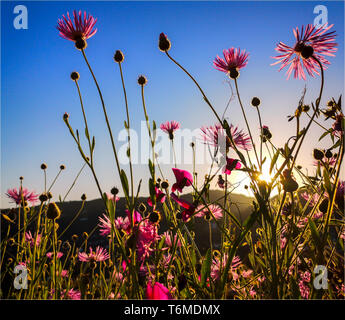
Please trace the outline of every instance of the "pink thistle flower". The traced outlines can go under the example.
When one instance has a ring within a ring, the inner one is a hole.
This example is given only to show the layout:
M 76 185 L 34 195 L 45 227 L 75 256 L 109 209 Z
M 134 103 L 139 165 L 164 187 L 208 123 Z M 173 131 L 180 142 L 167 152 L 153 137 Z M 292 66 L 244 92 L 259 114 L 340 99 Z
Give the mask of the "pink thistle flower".
M 135 210 L 133 214 L 134 224 L 135 224 L 139 223 L 142 219 L 142 217 L 140 213 L 136 211 Z M 128 218 L 130 222 L 132 218 L 131 215 L 130 211 L 127 208 L 125 211 L 127 215 L 127 219 Z
M 327 65 L 331 63 L 323 57 L 323 55 L 330 56 L 334 56 L 333 53 L 337 51 L 335 40 L 335 31 L 327 32 L 333 25 L 329 26 L 325 25 L 321 28 L 317 28 L 310 23 L 306 27 L 302 26 L 301 31 L 297 28 L 293 30 L 296 41 L 294 47 L 291 47 L 281 42 L 279 42 L 275 50 L 282 54 L 272 58 L 279 60 L 271 65 L 282 63 L 279 71 L 288 66 L 289 67 L 286 73 L 288 80 L 292 72 L 294 72 L 294 78 L 297 78 L 306 80 L 305 74 L 303 68 L 304 67 L 308 74 L 314 78 L 314 74 L 319 75 L 319 65 L 313 57 L 319 60 L 325 70 Z M 310 47 L 313 49 L 310 57 L 302 58 L 302 53 L 306 47 Z
M 67 19 L 64 14 L 61 19 L 58 19 L 58 23 L 57 28 L 59 31 L 59 35 L 65 39 L 72 41 L 75 41 L 81 39 L 85 40 L 91 38 L 97 31 L 97 29 L 93 29 L 97 20 L 91 15 L 87 15 L 85 11 L 83 15 L 81 11 L 77 12 L 75 9 L 73 12 L 73 21 L 70 17 L 69 12 L 67 12 Z
M 159 188 L 155 187 L 155 191 L 156 199 L 157 202 L 164 203 L 166 198 L 165 192 L 164 194 Z M 151 198 L 149 197 L 147 201 L 147 202 L 149 206 L 153 207 L 153 204 Z
M 38 195 L 33 192 L 29 192 L 28 189 L 24 188 L 20 188 L 18 192 L 16 188 L 12 188 L 14 189 L 8 189 L 6 195 L 11 199 L 18 205 L 19 204 L 22 202 L 22 196 L 25 202 L 26 201 L 33 203 L 31 204 L 33 204 L 38 201 Z
M 176 192 L 174 191 L 177 190 L 182 193 L 182 189 L 187 186 L 189 186 L 193 184 L 193 177 L 191 173 L 185 170 L 181 170 L 176 168 L 172 168 L 174 174 L 176 179 L 176 183 L 173 184 L 172 188 L 172 192 Z
M 208 220 L 214 217 L 216 219 L 221 219 L 223 215 L 223 211 L 222 210 L 219 206 L 214 204 L 207 205 L 209 206 L 200 205 L 196 208 L 196 212 L 195 217 L 204 217 Z M 210 212 L 211 210 L 212 214 L 211 216 Z
M 25 241 L 29 243 L 31 248 L 35 247 L 34 246 L 35 241 L 35 237 L 32 236 L 31 231 L 27 231 L 29 232 L 25 232 Z M 37 236 L 36 242 L 36 246 L 39 246 L 41 240 L 41 236 L 39 233 Z
M 166 121 L 166 122 L 161 124 L 160 127 L 160 129 L 164 132 L 168 134 L 170 139 L 173 140 L 174 136 L 174 132 L 180 128 L 180 124 L 176 121 Z
M 79 260 L 83 262 L 88 262 L 93 261 L 100 262 L 109 259 L 109 255 L 106 249 L 102 248 L 99 246 L 97 246 L 95 251 L 94 252 L 90 246 L 89 250 L 89 254 L 85 253 L 86 252 L 78 253 Z
M 176 233 L 173 240 L 172 237 L 168 231 L 164 232 L 163 234 L 165 237 L 165 244 L 170 248 L 172 248 L 176 242 L 177 241 L 177 247 L 181 247 L 181 243 L 180 239 L 177 240 L 177 235 Z
M 249 278 L 253 272 L 253 270 L 244 270 L 245 271 L 242 271 L 241 275 L 243 276 L 241 277 L 248 278 Z
M 210 275 L 214 282 L 215 281 L 221 278 L 221 271 L 223 271 L 227 263 L 228 259 L 228 255 L 226 253 L 223 257 L 222 262 L 220 257 L 217 257 L 212 260 L 211 271 Z M 231 263 L 230 270 L 235 281 L 238 277 L 238 275 L 236 272 L 237 268 L 239 267 L 241 263 L 241 259 L 237 256 L 235 256 L 232 261 Z
M 81 295 L 80 291 L 72 289 L 71 289 L 67 292 L 66 299 L 71 300 L 79 300 L 81 299 Z M 63 298 L 65 297 L 66 289 L 64 289 L 61 293 L 61 297 Z
M 54 257 L 54 252 L 49 252 L 45 255 L 50 259 L 53 259 Z M 57 252 L 57 259 L 61 258 L 63 255 L 63 253 L 61 252 Z
M 146 220 L 146 221 L 140 223 L 138 232 L 137 237 L 137 251 L 138 259 L 143 262 L 146 258 L 150 256 L 155 249 L 153 246 L 160 238 L 160 237 L 157 232 L 157 226 L 154 224 Z
M 245 49 L 241 52 L 240 48 L 236 49 L 235 48 L 231 48 L 227 50 L 223 50 L 224 59 L 220 58 L 218 54 L 213 63 L 215 68 L 220 71 L 227 73 L 231 72 L 233 69 L 238 70 L 246 66 L 249 54 L 245 52 Z
M 106 236 L 110 234 L 111 232 L 111 223 L 109 217 L 105 214 L 103 214 L 103 218 L 101 217 L 97 218 L 99 219 L 99 223 L 98 226 L 100 229 L 100 233 L 102 236 Z M 128 218 L 123 219 L 122 217 L 119 217 L 114 220 L 114 227 L 119 230 L 123 229 L 124 230 L 126 231 L 130 225 Z
M 173 298 L 168 289 L 162 284 L 158 282 L 154 282 L 156 283 L 152 286 L 152 282 L 148 282 L 146 290 L 146 295 L 147 299 L 152 300 L 172 300 Z
M 224 174 L 230 175 L 232 171 L 232 170 L 236 169 L 240 169 L 241 167 L 241 162 L 240 164 L 239 160 L 226 157 L 226 165 L 223 171 Z
M 219 124 L 215 124 L 214 126 L 203 127 L 200 129 L 202 132 L 202 136 L 204 143 L 209 144 L 219 149 L 222 154 L 227 153 L 232 145 L 230 138 L 226 136 L 226 133 L 223 127 Z M 250 151 L 252 147 L 250 137 L 237 127 L 230 125 L 230 131 L 233 141 L 237 148 L 245 150 Z

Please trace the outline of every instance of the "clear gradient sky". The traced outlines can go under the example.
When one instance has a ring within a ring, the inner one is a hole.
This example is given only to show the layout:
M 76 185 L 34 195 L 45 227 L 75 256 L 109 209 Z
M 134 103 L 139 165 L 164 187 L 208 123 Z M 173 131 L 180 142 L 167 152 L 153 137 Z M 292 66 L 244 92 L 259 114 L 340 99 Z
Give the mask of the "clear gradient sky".
M 112 59 L 115 50 L 120 49 L 126 54 L 123 67 L 133 128 L 140 131 L 140 121 L 145 120 L 141 104 L 140 88 L 136 82 L 138 75 L 145 74 L 149 81 L 145 89 L 149 116 L 159 124 L 167 120 L 178 120 L 184 128 L 192 129 L 214 124 L 215 119 L 192 82 L 157 47 L 158 36 L 162 32 L 167 34 L 172 43 L 171 54 L 194 75 L 218 111 L 223 112 L 230 94 L 225 74 L 213 69 L 212 60 L 225 49 L 236 46 L 247 50 L 250 54 L 248 65 L 240 72 L 239 87 L 256 139 L 259 133 L 256 112 L 249 104 L 253 96 L 260 96 L 263 123 L 269 126 L 273 136 L 272 141 L 280 147 L 288 137 L 294 135 L 294 125 L 287 122 L 287 116 L 293 114 L 305 85 L 307 86 L 306 103 L 316 99 L 321 79 L 307 77 L 307 81 L 291 79 L 287 81 L 284 72 L 278 72 L 278 66 L 270 66 L 276 53 L 274 49 L 279 40 L 292 45 L 294 40 L 292 29 L 313 22 L 315 17 L 313 10 L 320 2 L 237 1 L 211 2 L 56 2 L 1 2 L 1 208 L 9 207 L 9 203 L 4 194 L 8 188 L 19 187 L 19 176 L 24 176 L 24 186 L 39 193 L 43 190 L 43 173 L 39 166 L 44 161 L 48 166 L 48 185 L 59 170 L 60 164 L 65 164 L 66 168 L 52 191 L 55 200 L 64 195 L 83 163 L 76 147 L 62 119 L 63 112 L 69 112 L 72 126 L 82 131 L 83 125 L 79 102 L 75 86 L 69 77 L 71 71 L 79 71 L 81 78 L 79 82 L 83 94 L 91 134 L 96 135 L 95 164 L 102 187 L 106 192 L 114 185 L 120 186 L 98 94 L 81 54 L 74 47 L 73 43 L 60 37 L 56 28 L 57 19 L 67 12 L 76 9 L 86 11 L 98 18 L 97 24 L 98 32 L 88 42 L 86 53 L 98 79 L 104 96 L 115 138 L 123 127 L 125 116 L 124 100 L 118 67 Z M 322 1 L 328 10 L 328 20 L 337 34 L 338 50 L 335 57 L 330 57 L 331 64 L 325 74 L 326 79 L 322 106 L 332 97 L 338 98 L 344 92 L 344 2 Z M 87 167 L 67 200 L 79 199 L 82 193 L 86 193 L 89 199 L 98 198 L 97 188 Z M 309 167 L 312 162 L 311 152 L 319 137 L 321 131 L 316 126 L 307 140 L 298 162 Z M 28 10 L 28 30 L 17 30 L 13 27 L 14 7 L 18 4 L 24 4 Z M 238 103 L 235 99 L 225 115 L 230 122 L 244 129 L 245 125 Z M 146 180 L 149 172 L 146 166 L 134 165 L 136 181 L 144 177 L 143 193 L 147 193 Z M 171 165 L 161 167 L 171 181 Z M 199 166 L 199 177 L 206 173 L 206 167 Z M 324 141 L 326 147 L 330 141 Z M 124 142 L 117 142 L 119 147 Z

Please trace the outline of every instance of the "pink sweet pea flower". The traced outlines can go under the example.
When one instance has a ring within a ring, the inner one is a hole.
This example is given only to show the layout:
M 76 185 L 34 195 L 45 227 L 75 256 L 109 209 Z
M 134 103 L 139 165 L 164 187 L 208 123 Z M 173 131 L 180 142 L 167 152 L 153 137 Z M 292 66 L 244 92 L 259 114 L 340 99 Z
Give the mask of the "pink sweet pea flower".
M 184 187 L 192 185 L 193 181 L 193 177 L 191 173 L 185 170 L 181 170 L 176 168 L 174 168 L 172 169 L 176 179 L 176 183 L 173 184 L 172 188 L 172 192 L 176 192 L 174 191 L 177 190 L 180 192 L 182 192 L 182 190 Z
M 227 163 L 223 171 L 224 174 L 230 175 L 232 171 L 232 170 L 236 169 L 240 169 L 241 167 L 241 163 L 238 161 L 240 160 L 229 158 L 227 156 L 226 161 Z
M 186 210 L 182 211 L 182 219 L 184 222 L 188 222 L 194 214 L 196 208 L 194 205 L 187 201 L 177 197 L 178 196 L 174 193 L 171 193 L 170 195 L 172 199 L 185 209 Z
M 173 298 L 169 291 L 165 286 L 158 282 L 154 282 L 156 283 L 152 286 L 151 282 L 148 282 L 146 290 L 146 295 L 147 299 L 152 300 L 172 300 Z

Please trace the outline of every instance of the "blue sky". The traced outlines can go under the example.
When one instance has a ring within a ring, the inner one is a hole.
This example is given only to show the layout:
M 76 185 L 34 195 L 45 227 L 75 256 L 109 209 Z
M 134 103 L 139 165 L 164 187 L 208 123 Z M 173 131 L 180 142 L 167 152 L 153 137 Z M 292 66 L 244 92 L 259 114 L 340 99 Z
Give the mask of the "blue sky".
M 96 137 L 95 164 L 102 186 L 106 192 L 114 185 L 120 185 L 116 172 L 109 139 L 97 91 L 80 52 L 75 49 L 72 42 L 62 39 L 55 28 L 57 19 L 67 12 L 76 9 L 84 10 L 98 18 L 96 35 L 88 40 L 87 55 L 102 88 L 115 138 L 123 126 L 125 111 L 121 82 L 118 67 L 112 59 L 115 50 L 120 49 L 125 53 L 123 68 L 133 129 L 138 130 L 144 117 L 141 104 L 140 88 L 135 80 L 142 73 L 149 79 L 145 92 L 149 116 L 159 124 L 167 120 L 178 120 L 184 128 L 192 129 L 214 124 L 215 119 L 192 82 L 157 47 L 158 36 L 162 32 L 167 34 L 172 43 L 171 55 L 175 58 L 194 75 L 218 111 L 222 114 L 230 94 L 225 75 L 213 68 L 212 62 L 216 55 L 221 55 L 224 48 L 237 47 L 245 49 L 250 53 L 248 66 L 240 72 L 239 87 L 254 133 L 258 127 L 256 112 L 249 104 L 253 96 L 260 96 L 263 122 L 270 127 L 273 134 L 273 142 L 280 146 L 286 139 L 294 134 L 294 126 L 285 118 L 294 112 L 303 89 L 307 85 L 306 102 L 315 101 L 320 85 L 320 78 L 307 77 L 307 81 L 291 79 L 287 81 L 284 72 L 278 72 L 278 66 L 271 66 L 277 42 L 281 41 L 292 45 L 294 40 L 292 29 L 313 22 L 315 17 L 313 10 L 320 2 L 231 1 L 219 2 L 33 2 L 1 2 L 1 207 L 5 207 L 9 204 L 4 194 L 8 188 L 18 187 L 19 176 L 24 176 L 25 186 L 40 193 L 43 187 L 43 173 L 40 169 L 40 163 L 48 163 L 48 184 L 52 181 L 60 165 L 65 164 L 66 168 L 52 191 L 56 199 L 59 194 L 64 195 L 83 163 L 75 145 L 62 119 L 63 112 L 69 112 L 72 126 L 82 131 L 83 125 L 79 102 L 75 86 L 69 78 L 71 71 L 77 70 L 82 77 L 79 82 L 83 96 L 91 133 Z M 338 50 L 325 74 L 326 78 L 323 102 L 344 93 L 344 2 L 322 1 L 328 10 L 328 21 L 337 33 Z M 82 193 L 86 193 L 91 200 L 99 196 L 90 172 L 86 168 L 68 199 L 79 199 Z M 16 30 L 13 26 L 13 9 L 18 4 L 24 4 L 28 10 L 28 30 Z M 306 147 L 301 154 L 300 163 L 309 166 L 312 162 L 311 147 L 317 143 L 320 130 L 315 127 L 306 142 Z M 243 129 L 245 125 L 236 99 L 230 106 L 226 115 L 231 123 Z M 149 176 L 147 166 L 134 165 L 136 181 Z M 171 166 L 162 166 L 167 176 L 172 181 Z M 201 173 L 207 168 L 199 167 Z M 119 148 L 123 142 L 116 142 Z

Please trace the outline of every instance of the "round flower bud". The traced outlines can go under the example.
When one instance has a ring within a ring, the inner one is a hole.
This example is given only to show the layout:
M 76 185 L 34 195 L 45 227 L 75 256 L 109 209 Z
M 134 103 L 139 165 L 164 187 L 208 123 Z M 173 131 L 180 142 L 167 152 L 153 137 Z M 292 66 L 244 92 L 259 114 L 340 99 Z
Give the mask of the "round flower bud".
M 171 43 L 170 41 L 164 33 L 161 33 L 159 37 L 159 43 L 158 45 L 160 50 L 163 52 L 169 51 L 171 47 Z
M 333 155 L 331 151 L 331 150 L 328 149 L 325 154 L 326 158 L 330 159 L 330 157 L 331 159 Z
M 118 188 L 114 187 L 111 189 L 111 194 L 116 195 L 120 192 L 119 191 Z
M 71 240 L 75 242 L 78 238 L 78 235 L 74 234 L 75 235 L 72 235 L 71 239 L 73 239 Z
M 81 199 L 83 201 L 85 201 L 87 198 L 85 194 L 82 194 Z
M 158 223 L 160 221 L 161 217 L 159 212 L 157 211 L 152 211 L 154 212 L 150 213 L 149 217 L 149 221 L 153 223 Z
M 18 178 L 22 181 L 24 179 L 23 176 L 21 176 Z
M 42 193 L 39 197 L 39 200 L 42 202 L 44 202 L 48 200 L 48 197 L 46 193 Z
M 53 220 L 60 218 L 61 212 L 59 208 L 56 204 L 57 203 L 51 202 L 53 203 L 49 203 L 47 213 L 47 218 Z
M 252 106 L 257 107 L 260 105 L 260 99 L 256 97 L 254 97 L 251 102 Z
M 60 165 L 60 170 L 64 170 L 65 169 L 65 165 L 61 164 L 63 165 Z
M 229 76 L 230 78 L 235 80 L 236 79 L 238 78 L 240 74 L 238 70 L 235 68 L 233 68 L 229 70 Z
M 69 118 L 69 114 L 65 112 L 63 116 L 63 120 L 65 120 L 65 121 Z
M 42 162 L 41 167 L 42 170 L 46 170 L 47 168 L 47 166 L 44 162 L 43 164 Z
M 313 157 L 317 160 L 322 160 L 324 158 L 324 154 L 323 151 L 322 151 L 318 149 L 314 149 L 313 152 Z
M 80 38 L 75 41 L 75 46 L 78 50 L 82 50 L 86 49 L 87 45 L 87 43 L 84 39 Z
M 304 59 L 308 59 L 309 58 L 313 55 L 314 51 L 313 47 L 311 46 L 304 46 L 301 52 L 301 54 Z
M 70 78 L 74 81 L 75 81 L 79 80 L 80 76 L 80 74 L 78 72 L 74 71 L 73 71 L 70 76 Z
M 303 105 L 302 108 L 303 113 L 304 112 L 308 112 L 310 110 L 310 106 L 308 105 Z
M 147 81 L 147 78 L 145 76 L 141 75 L 140 77 L 139 75 L 138 81 L 137 79 L 139 85 L 143 86 L 146 85 Z
M 169 185 L 168 181 L 164 180 L 161 184 L 161 186 L 164 190 L 165 189 L 169 188 Z
M 114 61 L 118 63 L 120 63 L 124 61 L 124 57 L 123 53 L 119 50 L 117 50 L 114 55 Z

